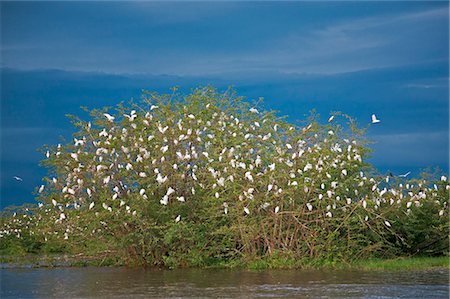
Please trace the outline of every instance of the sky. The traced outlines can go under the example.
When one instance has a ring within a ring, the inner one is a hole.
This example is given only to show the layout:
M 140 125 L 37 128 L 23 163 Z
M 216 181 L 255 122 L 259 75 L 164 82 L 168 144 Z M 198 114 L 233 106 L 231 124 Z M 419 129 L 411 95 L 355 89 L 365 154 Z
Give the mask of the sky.
M 361 126 L 367 126 L 373 112 L 381 119 L 381 123 L 368 128 L 368 137 L 374 141 L 371 163 L 382 172 L 391 171 L 397 174 L 411 171 L 413 176 L 426 167 L 439 167 L 448 174 L 449 168 L 449 5 L 446 1 L 394 1 L 227 2 L 41 2 L 1 1 L 1 22 L 1 144 L 0 207 L 33 201 L 35 189 L 47 171 L 38 164 L 45 157 L 37 150 L 45 144 L 56 144 L 64 138 L 70 141 L 73 130 L 65 114 L 83 115 L 80 105 L 95 108 L 114 105 L 132 98 L 138 99 L 142 89 L 163 92 L 176 85 L 186 92 L 195 87 L 210 84 L 220 89 L 233 85 L 238 94 L 253 99 L 264 97 L 264 108 L 278 110 L 280 115 L 287 115 L 290 122 L 299 123 L 315 108 L 324 123 L 332 111 L 341 111 L 354 117 Z M 14 180 L 17 175 L 24 181 Z

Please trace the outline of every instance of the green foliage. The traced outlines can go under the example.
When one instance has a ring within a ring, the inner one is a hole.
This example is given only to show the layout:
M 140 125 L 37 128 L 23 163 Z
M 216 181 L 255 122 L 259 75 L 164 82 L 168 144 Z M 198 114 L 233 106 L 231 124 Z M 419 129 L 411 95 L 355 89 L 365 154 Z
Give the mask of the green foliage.
M 350 116 L 337 112 L 328 124 L 320 124 L 313 113 L 303 127 L 294 126 L 277 117 L 274 112 L 260 110 L 260 101 L 250 104 L 230 90 L 220 93 L 209 86 L 183 96 L 175 90 L 167 95 L 145 92 L 141 103 L 119 104 L 112 113 L 109 108 L 90 111 L 91 120 L 86 121 L 71 115 L 71 120 L 76 129 L 73 142 L 44 147 L 43 152 L 48 157 L 41 163 L 50 170 L 43 186 L 36 191 L 39 207 L 26 207 L 4 212 L 1 218 L 1 254 L 60 253 L 99 257 L 98 264 L 119 264 L 173 267 L 204 267 L 246 265 L 251 268 L 288 268 L 302 265 L 330 265 L 358 258 L 405 256 L 414 254 L 433 255 L 448 254 L 448 200 L 450 187 L 447 178 L 431 175 L 410 181 L 377 174 L 365 161 L 370 151 L 364 133 Z

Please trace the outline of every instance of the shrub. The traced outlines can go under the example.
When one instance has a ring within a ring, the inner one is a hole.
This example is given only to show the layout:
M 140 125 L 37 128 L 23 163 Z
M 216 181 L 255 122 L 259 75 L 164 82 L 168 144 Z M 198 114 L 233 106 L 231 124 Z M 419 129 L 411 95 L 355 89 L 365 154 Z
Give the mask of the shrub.
M 175 92 L 165 95 L 145 92 L 139 104 L 118 105 L 113 112 L 106 108 L 90 111 L 91 120 L 87 121 L 71 116 L 76 131 L 73 142 L 43 149 L 46 157 L 42 164 L 49 168 L 49 176 L 38 192 L 40 207 L 34 209 L 27 228 L 34 235 L 32 244 L 48 243 L 67 244 L 58 250 L 83 251 L 88 246 L 111 253 L 130 264 L 170 266 L 205 266 L 229 261 L 257 259 L 274 255 L 302 259 L 307 258 L 344 260 L 355 257 L 384 256 L 422 252 L 428 254 L 447 254 L 449 185 L 446 177 L 435 183 L 424 179 L 408 182 L 396 177 L 376 175 L 366 160 L 369 153 L 364 133 L 349 116 L 337 112 L 327 124 L 320 124 L 316 115 L 312 115 L 303 127 L 292 125 L 277 116 L 275 112 L 259 109 L 260 101 L 250 104 L 231 90 L 221 93 L 210 87 L 196 89 L 186 97 Z M 20 225 L 16 217 L 2 218 L 3 232 L 1 237 L 10 236 L 13 225 Z M 22 247 L 32 251 L 40 248 L 23 241 Z

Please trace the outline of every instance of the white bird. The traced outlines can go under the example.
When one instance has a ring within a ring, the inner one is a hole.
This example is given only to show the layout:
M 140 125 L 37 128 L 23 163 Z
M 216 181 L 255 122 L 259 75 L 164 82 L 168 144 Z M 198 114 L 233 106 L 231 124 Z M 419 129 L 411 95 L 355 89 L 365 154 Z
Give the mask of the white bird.
M 367 207 L 367 202 L 364 200 L 363 199 L 362 204 L 363 208 L 366 209 Z
M 169 187 L 167 191 L 166 195 L 169 196 L 174 193 L 175 193 L 175 190 L 171 187 Z
M 23 181 L 23 179 L 17 176 L 12 177 L 18 181 Z
M 115 118 L 116 117 L 114 117 L 107 113 L 102 114 L 107 118 L 108 121 L 113 122 Z
M 48 150 L 46 153 L 46 157 L 49 158 L 50 156 L 50 152 Z
M 411 172 L 410 171 L 406 173 L 401 175 L 398 175 L 398 177 L 401 177 L 406 178 Z
M 129 118 L 127 119 L 131 122 L 135 121 L 133 120 L 138 116 L 135 114 L 131 113 L 131 115 L 123 114 L 124 117 Z
M 328 122 L 330 122 L 330 124 L 333 120 L 335 116 L 333 115 L 328 119 Z
M 89 210 L 90 210 L 94 207 L 95 203 L 93 202 L 91 202 L 89 206 Z
M 159 108 L 159 107 L 155 105 L 151 105 L 150 110 L 153 110 Z
M 248 208 L 246 207 L 244 207 L 244 211 L 247 215 L 251 213 L 250 212 Z
M 276 207 L 275 208 L 275 213 L 278 213 L 280 209 L 280 207 L 278 206 Z
M 177 223 L 181 220 L 181 215 L 178 215 L 175 220 L 176 224 Z
M 259 111 L 255 108 L 251 108 L 248 110 L 252 113 L 259 113 Z
M 168 195 L 164 195 L 162 199 L 160 201 L 161 204 L 166 205 L 168 204 L 169 197 Z
M 375 114 L 372 114 L 371 119 L 372 117 L 372 124 L 380 123 L 380 122 L 379 118 L 378 120 Z
M 44 185 L 41 185 L 38 192 L 41 193 L 42 193 L 44 189 Z

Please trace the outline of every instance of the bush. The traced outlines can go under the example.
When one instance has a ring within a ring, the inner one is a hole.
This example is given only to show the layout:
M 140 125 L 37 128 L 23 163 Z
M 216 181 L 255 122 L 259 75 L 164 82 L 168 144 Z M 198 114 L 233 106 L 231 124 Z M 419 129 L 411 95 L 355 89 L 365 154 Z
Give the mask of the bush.
M 118 105 L 113 113 L 106 109 L 90 111 L 91 121 L 71 116 L 77 130 L 71 143 L 43 148 L 46 155 L 43 165 L 49 168 L 49 173 L 38 193 L 39 207 L 33 209 L 27 225 L 28 234 L 34 234 L 32 245 L 24 241 L 20 246 L 31 251 L 39 250 L 41 243 L 67 244 L 56 249 L 82 253 L 88 247 L 95 251 L 109 252 L 129 264 L 168 266 L 207 266 L 277 256 L 288 256 L 292 259 L 320 259 L 343 260 L 359 257 L 405 255 L 420 252 L 433 255 L 447 253 L 449 184 L 444 176 L 437 182 L 422 179 L 409 182 L 393 177 L 370 174 L 375 172 L 365 161 L 369 153 L 363 129 L 357 128 L 355 121 L 344 114 L 336 113 L 327 125 L 318 123 L 316 114 L 311 116 L 304 127 L 295 126 L 276 116 L 275 112 L 259 109 L 260 101 L 250 104 L 230 90 L 220 93 L 209 87 L 194 90 L 191 94 L 184 96 L 176 92 L 166 95 L 145 92 L 140 104 Z M 18 225 L 16 216 L 2 217 L 3 239 L 11 237 L 14 225 Z M 23 232 L 18 238 L 25 241 Z

